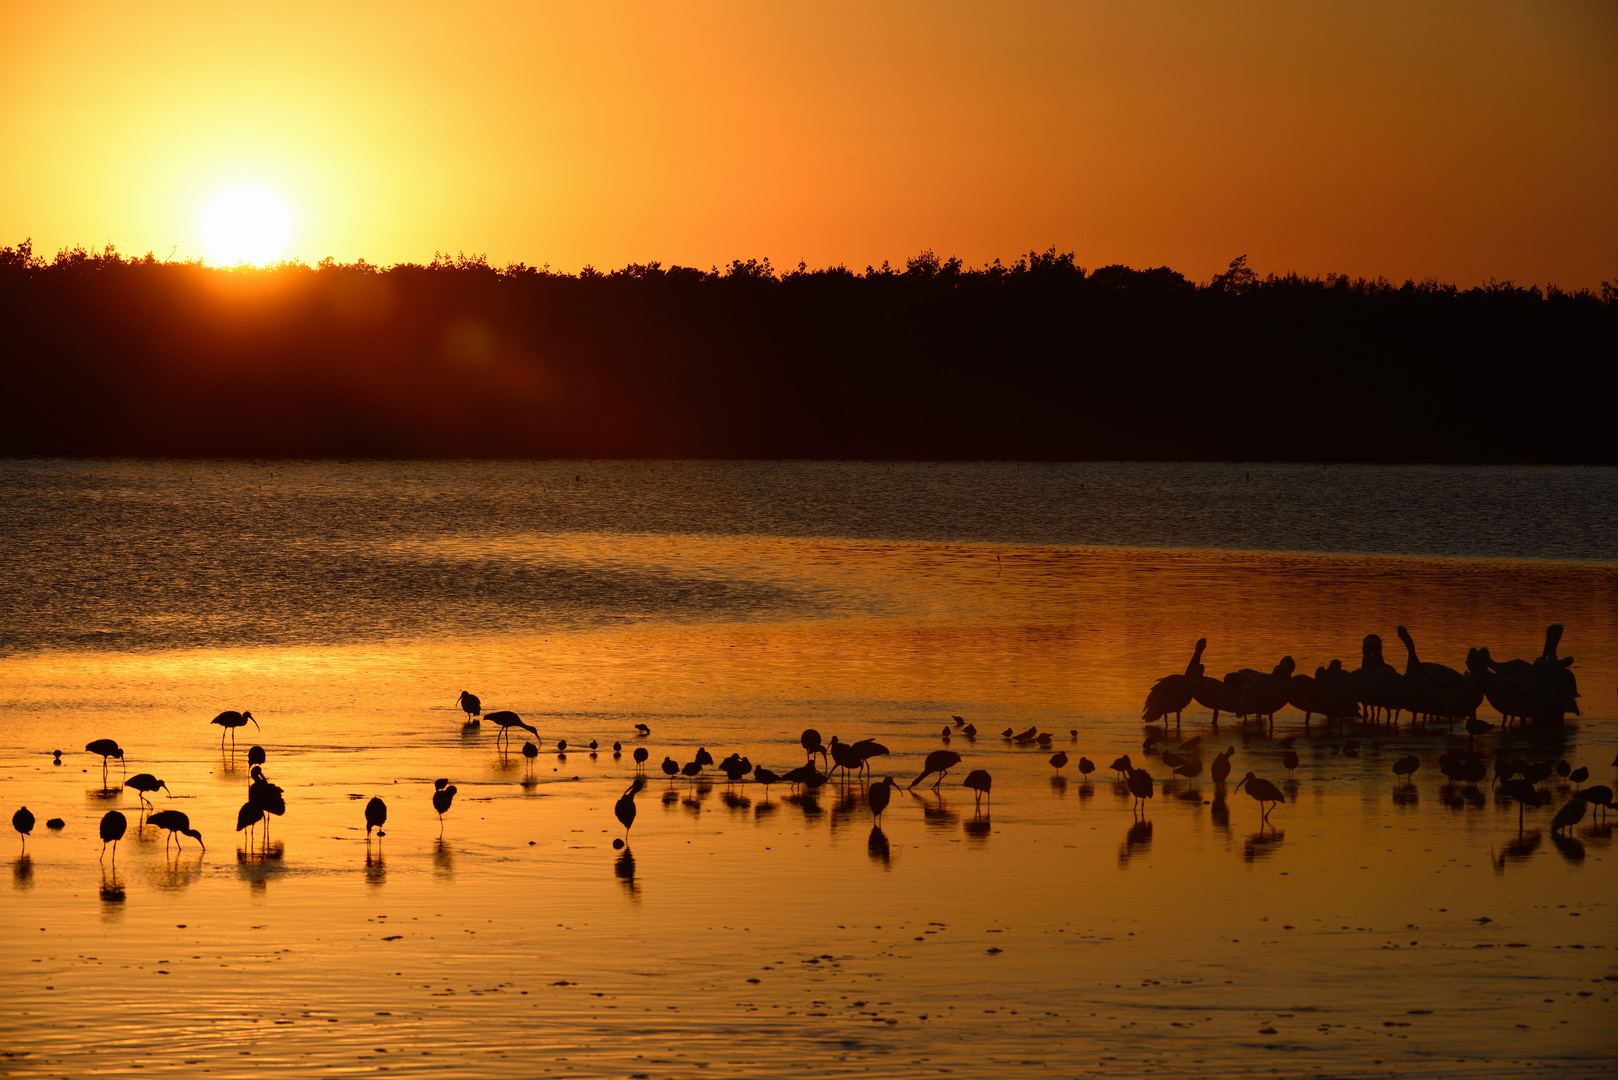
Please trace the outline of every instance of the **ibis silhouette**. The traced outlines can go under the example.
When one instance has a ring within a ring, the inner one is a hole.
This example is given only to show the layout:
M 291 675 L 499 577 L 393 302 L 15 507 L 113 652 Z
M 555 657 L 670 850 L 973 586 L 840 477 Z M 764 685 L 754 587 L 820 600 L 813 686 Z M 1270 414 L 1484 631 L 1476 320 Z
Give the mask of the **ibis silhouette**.
M 235 729 L 243 727 L 251 721 L 257 730 L 262 730 L 250 711 L 226 710 L 217 715 L 210 723 L 222 727 L 221 740 L 221 748 L 223 752 L 226 733 L 230 735 L 232 749 L 235 749 Z
M 885 777 L 883 781 L 872 784 L 869 788 L 867 794 L 868 804 L 876 822 L 880 824 L 881 817 L 891 800 L 893 790 L 898 786 L 891 777 Z
M 481 713 L 481 702 L 479 698 L 464 689 L 460 694 L 458 700 L 459 706 L 466 715 L 466 724 L 478 723 L 477 719 Z
M 379 838 L 384 835 L 381 828 L 386 823 L 388 811 L 385 802 L 379 797 L 374 797 L 369 800 L 364 810 L 364 815 L 367 827 L 367 841 L 373 829 L 377 830 Z
M 109 842 L 113 845 L 113 858 L 115 863 L 117 842 L 123 838 L 127 830 L 127 820 L 124 814 L 115 810 L 105 813 L 99 824 L 99 835 L 103 842 L 101 857 L 105 857 L 106 847 Z
M 1249 795 L 1261 805 L 1261 821 L 1267 821 L 1269 810 L 1284 800 L 1284 794 L 1272 782 L 1258 777 L 1249 771 L 1236 786 L 1236 790 L 1240 790 L 1245 786 Z M 1267 809 L 1265 804 L 1271 804 Z
M 150 815 L 147 820 L 149 824 L 168 833 L 165 839 L 165 853 L 168 849 L 169 842 L 172 841 L 179 845 L 179 835 L 189 836 L 197 840 L 205 851 L 201 832 L 192 828 L 188 816 L 183 812 L 172 810 L 166 810 Z
M 103 756 L 103 791 L 109 790 L 107 776 L 107 763 L 109 758 L 120 760 L 122 767 L 124 759 L 124 751 L 113 739 L 97 739 L 86 744 L 86 752 Z M 127 778 L 127 769 L 125 765 L 123 775 Z
M 125 780 L 124 786 L 136 790 L 142 802 L 148 807 L 152 806 L 148 795 L 160 789 L 164 790 L 172 795 L 165 782 L 150 773 L 141 773 Z
M 485 718 L 500 726 L 501 730 L 497 738 L 497 745 L 501 738 L 505 739 L 507 748 L 509 748 L 509 742 L 510 730 L 514 727 L 526 730 L 538 738 L 538 733 L 536 728 L 523 722 L 517 713 L 507 710 L 486 713 Z
M 21 835 L 23 851 L 26 851 L 26 840 L 34 827 L 36 819 L 32 812 L 24 805 L 14 813 L 12 820 L 13 827 Z
M 939 778 L 934 785 L 935 790 L 949 770 L 962 761 L 961 755 L 949 750 L 935 750 L 926 756 L 922 773 L 908 785 L 907 790 L 912 789 L 928 776 L 937 773 Z

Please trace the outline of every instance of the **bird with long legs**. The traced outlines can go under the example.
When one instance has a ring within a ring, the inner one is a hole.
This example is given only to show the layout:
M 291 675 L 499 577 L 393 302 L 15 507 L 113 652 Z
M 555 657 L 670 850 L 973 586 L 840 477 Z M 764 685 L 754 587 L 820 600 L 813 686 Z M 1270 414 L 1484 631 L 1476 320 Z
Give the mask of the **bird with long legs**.
M 226 734 L 230 736 L 232 752 L 236 744 L 235 730 L 251 722 L 257 730 L 262 730 L 250 711 L 226 710 L 217 715 L 210 723 L 222 727 L 220 748 L 223 753 Z
M 1587 810 L 1587 804 L 1585 799 L 1579 795 L 1575 795 L 1569 802 L 1559 809 L 1552 819 L 1551 832 L 1554 837 L 1563 831 L 1569 829 L 1583 819 Z
M 1285 796 L 1275 784 L 1265 779 L 1257 777 L 1254 773 L 1248 772 L 1236 786 L 1238 791 L 1245 787 L 1249 795 L 1261 805 L 1261 822 L 1267 822 L 1270 810 L 1276 805 L 1285 801 Z
M 117 844 L 126 834 L 128 822 L 124 814 L 114 809 L 104 814 L 99 824 L 98 831 L 103 844 L 101 851 L 101 858 L 105 858 L 107 845 L 111 843 L 113 847 L 113 859 L 115 864 Z
M 933 786 L 937 788 L 949 770 L 962 761 L 961 755 L 949 750 L 936 750 L 926 755 L 923 772 L 908 785 L 907 790 L 913 789 L 929 775 L 938 774 L 938 779 Z
M 109 787 L 107 774 L 109 758 L 119 760 L 123 769 L 123 777 L 127 779 L 127 768 L 124 764 L 125 751 L 119 746 L 115 740 L 102 738 L 86 743 L 85 750 L 90 753 L 100 755 L 103 760 L 103 780 L 102 791 L 114 790 Z
M 636 817 L 637 811 L 635 797 L 644 787 L 646 782 L 644 777 L 635 777 L 614 805 L 614 815 L 625 830 L 624 838 L 614 840 L 613 844 L 614 850 L 626 848 L 630 830 Z
M 281 816 L 285 814 L 286 808 L 283 789 L 267 780 L 260 766 L 254 766 L 250 772 L 251 780 L 248 792 L 248 801 L 262 811 L 261 815 L 265 826 L 265 839 L 268 840 L 268 818 L 263 815 Z
M 172 795 L 165 782 L 150 773 L 140 773 L 125 780 L 124 786 L 136 790 L 141 801 L 148 809 L 154 808 L 148 796 L 158 790 L 162 789 Z
M 820 755 L 824 766 L 827 760 L 828 752 L 823 742 L 820 734 L 817 729 L 810 728 L 803 731 L 800 737 L 800 744 L 806 751 L 807 755 L 811 760 L 816 754 Z
M 975 794 L 975 806 L 981 808 L 984 800 L 990 797 L 992 778 L 987 770 L 977 769 L 969 772 L 963 782 L 963 786 L 972 789 Z
M 1420 765 L 1420 758 L 1416 755 L 1412 754 L 1401 758 L 1392 764 L 1392 772 L 1397 776 L 1403 777 L 1407 785 L 1413 783 L 1413 775 Z
M 882 781 L 872 784 L 867 791 L 867 801 L 876 824 L 879 828 L 883 813 L 890 803 L 893 792 L 898 786 L 892 777 L 885 777 Z
M 1516 801 L 1519 807 L 1519 838 L 1523 833 L 1525 821 L 1524 816 L 1526 808 L 1531 807 L 1538 808 L 1548 797 L 1541 793 L 1533 781 L 1524 777 L 1518 776 L 1502 783 L 1500 789 L 1504 795 Z
M 441 826 L 440 839 L 442 839 L 444 825 L 443 816 L 450 808 L 458 789 L 445 779 L 436 779 L 435 784 L 435 789 L 432 799 L 432 804 L 439 817 Z
M 366 837 L 369 844 L 372 829 L 376 829 L 379 839 L 386 834 L 381 830 L 386 822 L 388 814 L 386 803 L 379 797 L 371 797 L 364 809 L 364 816 L 367 828 Z
M 1157 681 L 1148 693 L 1143 710 L 1142 719 L 1144 723 L 1152 724 L 1172 713 L 1176 721 L 1176 733 L 1180 730 L 1181 712 L 1193 702 L 1197 686 L 1197 681 L 1204 673 L 1201 657 L 1207 645 L 1207 638 L 1201 638 L 1196 643 L 1193 655 L 1183 673 L 1165 676 Z
M 165 853 L 168 849 L 168 842 L 173 841 L 176 845 L 180 845 L 179 837 L 183 835 L 193 837 L 206 851 L 201 832 L 191 827 L 188 815 L 181 811 L 165 810 L 150 815 L 147 820 L 149 824 L 168 833 L 165 845 Z
M 1153 777 L 1145 770 L 1127 766 L 1125 784 L 1128 791 L 1135 800 L 1132 809 L 1139 811 L 1144 811 L 1145 801 L 1154 797 L 1155 791 Z
M 649 752 L 646 747 L 641 746 L 634 749 L 632 756 L 637 772 L 642 771 L 649 757 Z
M 497 735 L 497 746 L 503 738 L 508 750 L 511 728 L 520 728 L 529 732 L 537 739 L 538 733 L 536 728 L 524 722 L 517 713 L 509 710 L 502 710 L 486 713 L 484 717 L 500 727 L 501 731 Z
M 463 689 L 460 693 L 458 700 L 459 707 L 466 715 L 464 723 L 468 726 L 478 725 L 478 718 L 482 712 L 480 698 Z
M 12 819 L 13 828 L 19 833 L 22 839 L 22 851 L 26 853 L 26 840 L 31 833 L 36 823 L 35 816 L 25 805 L 14 812 Z
M 265 813 L 263 807 L 250 797 L 239 809 L 235 828 L 237 832 L 248 831 L 249 835 L 247 841 L 249 850 L 252 846 L 252 831 L 259 823 L 264 821 Z

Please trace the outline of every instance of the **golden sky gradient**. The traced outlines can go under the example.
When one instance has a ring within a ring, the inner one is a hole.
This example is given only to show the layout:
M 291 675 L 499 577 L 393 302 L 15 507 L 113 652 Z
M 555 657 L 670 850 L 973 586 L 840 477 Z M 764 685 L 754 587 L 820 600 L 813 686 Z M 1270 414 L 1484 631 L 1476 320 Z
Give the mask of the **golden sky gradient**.
M 1603 3 L 1105 4 L 421 3 L 123 5 L 0 1 L 0 244 L 32 236 L 38 249 L 112 242 L 123 252 L 202 256 L 199 216 L 212 194 L 237 183 L 272 189 L 292 212 L 292 258 L 425 262 L 437 248 L 572 270 L 652 260 L 705 267 L 740 257 L 861 267 L 931 248 L 976 263 L 1054 244 L 1087 264 L 1169 265 L 1203 280 L 1242 252 L 1258 270 L 1595 285 L 1618 274 L 1618 8 Z

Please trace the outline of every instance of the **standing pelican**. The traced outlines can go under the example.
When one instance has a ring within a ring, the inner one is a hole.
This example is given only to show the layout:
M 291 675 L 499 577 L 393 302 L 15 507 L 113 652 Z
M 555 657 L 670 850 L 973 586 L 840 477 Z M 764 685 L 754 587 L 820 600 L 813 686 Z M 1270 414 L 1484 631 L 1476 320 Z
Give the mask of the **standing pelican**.
M 36 820 L 34 814 L 25 806 L 18 809 L 13 815 L 12 822 L 14 828 L 22 837 L 23 851 L 26 851 L 26 839 L 30 835 Z
M 120 760 L 124 770 L 123 775 L 127 778 L 127 767 L 123 766 L 124 756 L 124 751 L 113 739 L 98 739 L 86 744 L 86 752 L 103 756 L 103 791 L 109 790 L 107 778 L 107 763 L 109 758 Z
M 636 777 L 615 804 L 614 811 L 616 818 L 625 827 L 625 836 L 621 839 L 615 839 L 613 845 L 615 849 L 626 848 L 628 836 L 637 812 L 635 797 L 643 788 L 646 782 L 644 777 Z
M 1144 723 L 1154 723 L 1172 713 L 1176 720 L 1176 731 L 1179 731 L 1181 711 L 1193 702 L 1197 686 L 1197 681 L 1204 673 L 1201 657 L 1206 647 L 1207 638 L 1197 640 L 1193 655 L 1184 672 L 1163 677 L 1151 688 L 1146 699 L 1142 718 Z
M 1259 802 L 1261 807 L 1261 821 L 1267 821 L 1269 810 L 1264 806 L 1267 802 L 1271 807 L 1285 800 L 1283 793 L 1272 782 L 1258 777 L 1249 771 L 1236 786 L 1236 790 L 1241 790 L 1246 785 L 1247 792 L 1254 800 Z
M 147 820 L 153 826 L 168 832 L 164 849 L 167 851 L 169 839 L 179 843 L 177 833 L 193 837 L 205 848 L 200 831 L 191 828 L 188 816 L 183 812 L 172 810 L 165 810 L 151 815 Z
M 226 732 L 230 734 L 232 750 L 235 746 L 235 729 L 243 727 L 250 721 L 257 730 L 262 730 L 250 711 L 244 711 L 226 710 L 217 715 L 210 723 L 222 727 L 221 740 L 221 750 L 223 751 Z
M 127 820 L 124 814 L 118 811 L 112 810 L 105 813 L 99 824 L 99 835 L 103 842 L 101 857 L 105 857 L 106 847 L 109 842 L 113 845 L 113 858 L 115 863 L 117 842 L 124 836 L 127 830 Z
M 1349 682 L 1359 703 L 1365 707 L 1367 719 L 1373 718 L 1376 709 L 1386 712 L 1396 723 L 1398 712 L 1410 707 L 1409 694 L 1405 678 L 1383 659 L 1382 640 L 1377 634 L 1369 634 L 1362 641 L 1362 666 L 1349 674 Z
M 507 747 L 509 747 L 510 730 L 514 727 L 521 728 L 529 732 L 538 738 L 538 733 L 536 728 L 522 721 L 517 713 L 507 710 L 486 713 L 486 718 L 500 726 L 501 730 L 497 737 L 497 745 L 500 738 L 505 738 Z
M 367 837 L 368 843 L 373 828 L 377 830 L 379 838 L 384 835 L 381 828 L 386 823 L 388 811 L 385 802 L 379 797 L 372 797 L 364 809 L 364 815 L 367 826 Z
M 464 689 L 459 696 L 458 702 L 459 706 L 466 714 L 466 725 L 472 725 L 478 724 L 478 718 L 481 713 L 481 702 L 479 698 Z

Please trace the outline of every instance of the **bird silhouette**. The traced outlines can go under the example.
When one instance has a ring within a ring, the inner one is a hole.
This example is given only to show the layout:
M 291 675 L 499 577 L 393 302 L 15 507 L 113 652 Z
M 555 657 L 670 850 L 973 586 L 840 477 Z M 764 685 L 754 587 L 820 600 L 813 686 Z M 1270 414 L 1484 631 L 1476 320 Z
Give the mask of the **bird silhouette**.
M 1614 791 L 1609 785 L 1593 785 L 1583 789 L 1579 793 L 1580 797 L 1591 806 L 1598 808 L 1598 814 L 1604 814 L 1613 810 Z
M 459 695 L 458 704 L 466 715 L 466 724 L 476 724 L 481 713 L 481 702 L 479 698 L 464 689 Z
M 885 777 L 882 781 L 872 784 L 867 791 L 867 799 L 869 807 L 878 825 L 883 813 L 890 803 L 893 790 L 897 788 L 896 782 L 890 777 Z
M 873 757 L 890 755 L 889 747 L 872 739 L 863 739 L 853 743 L 853 748 L 859 759 L 868 777 L 870 772 L 869 762 Z
M 1245 786 L 1249 795 L 1261 805 L 1261 821 L 1267 821 L 1270 808 L 1284 800 L 1284 794 L 1272 782 L 1258 777 L 1249 771 L 1236 786 L 1236 790 L 1240 790 Z M 1265 804 L 1271 804 L 1268 809 Z
M 770 786 L 781 781 L 782 777 L 772 770 L 761 765 L 754 768 L 753 777 L 755 781 L 764 785 L 766 789 L 766 800 Z
M 1517 801 L 1519 808 L 1519 836 L 1523 830 L 1525 809 L 1530 806 L 1538 808 L 1546 798 L 1529 778 L 1519 776 L 1503 782 L 1500 789 L 1504 795 Z
M 661 764 L 662 771 L 669 777 L 671 781 L 680 773 L 681 769 L 680 764 L 670 757 L 666 756 L 664 760 Z
M 367 840 L 369 840 L 372 829 L 376 829 L 379 837 L 384 835 L 381 830 L 387 819 L 388 810 L 384 801 L 379 797 L 372 797 L 366 805 L 364 812 L 367 829 Z
M 827 749 L 833 763 L 832 772 L 841 767 L 844 772 L 845 779 L 860 769 L 863 764 L 862 760 L 851 745 L 840 742 L 837 736 L 833 737 Z
M 1083 782 L 1088 782 L 1090 776 L 1096 769 L 1095 763 L 1086 757 L 1080 756 L 1078 763 L 1078 769 L 1081 775 Z
M 1300 763 L 1299 755 L 1294 750 L 1288 749 L 1283 753 L 1282 760 L 1283 767 L 1287 769 L 1289 776 L 1291 776 Z
M 1577 786 L 1582 784 L 1589 778 L 1589 770 L 1584 765 L 1571 770 L 1569 774 L 1568 779 Z
M 938 779 L 933 786 L 937 788 L 949 769 L 962 761 L 961 755 L 949 750 L 935 750 L 927 755 L 924 761 L 924 768 L 922 773 L 908 785 L 907 790 L 912 789 L 929 775 L 939 773 Z
M 164 790 L 172 795 L 165 782 L 150 773 L 141 773 L 125 780 L 124 786 L 136 790 L 142 802 L 148 807 L 152 806 L 148 795 L 160 789 Z
M 696 764 L 703 767 L 713 766 L 715 763 L 711 753 L 704 748 L 700 746 L 693 759 Z
M 1552 819 L 1551 830 L 1553 836 L 1581 821 L 1586 813 L 1587 807 L 1586 800 L 1576 794 L 1569 802 L 1559 809 Z
M 530 767 L 538 756 L 538 748 L 532 741 L 525 741 L 521 752 Z
M 257 730 L 261 730 L 256 720 L 249 711 L 226 710 L 217 715 L 210 723 L 222 727 L 221 740 L 221 748 L 223 752 L 226 734 L 230 734 L 232 750 L 235 748 L 235 730 L 251 722 Z
M 113 810 L 105 813 L 99 824 L 99 835 L 103 842 L 101 857 L 105 857 L 106 847 L 109 842 L 113 845 L 113 858 L 115 863 L 117 842 L 123 838 L 127 830 L 127 819 L 123 813 Z
M 1058 751 L 1049 758 L 1049 763 L 1058 770 L 1063 768 L 1067 765 L 1069 758 L 1065 751 Z
M 34 814 L 25 805 L 16 811 L 12 818 L 13 827 L 22 837 L 22 850 L 26 851 L 26 840 L 34 827 L 36 820 Z
M 1146 770 L 1126 766 L 1126 787 L 1130 794 L 1135 798 L 1134 809 L 1139 810 L 1143 809 L 1146 801 L 1154 796 L 1154 780 Z
M 632 758 L 635 763 L 637 771 L 641 771 L 649 757 L 649 753 L 646 747 L 641 746 L 635 748 L 632 754 Z
M 266 828 L 265 839 L 267 840 L 268 821 L 265 815 L 282 816 L 286 811 L 286 805 L 282 788 L 268 781 L 260 766 L 254 766 L 250 772 L 251 780 L 248 791 L 248 802 L 260 811 L 258 819 L 264 821 Z
M 264 820 L 265 815 L 263 806 L 250 797 L 239 809 L 235 828 L 238 832 L 251 829 Z
M 1384 660 L 1381 637 L 1370 633 L 1362 641 L 1362 666 L 1349 674 L 1349 684 L 1360 704 L 1367 708 L 1366 718 L 1371 718 L 1376 710 L 1382 710 L 1396 721 L 1398 712 L 1411 706 L 1405 677 Z
M 1133 767 L 1130 757 L 1126 754 L 1119 757 L 1110 766 L 1113 771 L 1121 777 L 1126 777 L 1129 770 Z
M 1203 764 L 1201 758 L 1197 756 L 1185 756 L 1173 769 L 1174 774 L 1187 779 L 1192 779 L 1201 774 L 1203 770 Z
M 100 755 L 103 759 L 103 791 L 110 790 L 107 778 L 107 764 L 109 758 L 120 760 L 122 766 L 124 759 L 124 751 L 113 739 L 98 739 L 87 743 L 85 748 L 87 752 Z M 127 769 L 125 765 L 123 775 L 127 778 Z
M 189 836 L 197 840 L 205 851 L 201 833 L 191 827 L 188 816 L 183 812 L 172 810 L 164 810 L 150 815 L 147 820 L 149 824 L 168 833 L 165 844 L 165 851 L 167 851 L 169 840 L 179 844 L 179 835 Z
M 441 825 L 440 838 L 443 833 L 443 816 L 450 808 L 457 790 L 455 786 L 442 779 L 435 780 L 435 789 L 432 799 L 432 804 L 439 817 Z
M 509 748 L 510 730 L 514 727 L 526 730 L 538 738 L 538 733 L 536 728 L 522 721 L 517 713 L 507 710 L 486 713 L 485 718 L 500 726 L 500 731 L 497 735 L 497 746 L 501 738 L 505 740 L 505 745 Z
M 267 757 L 265 749 L 260 745 L 255 744 L 248 749 L 247 762 L 250 766 L 257 765 L 263 766 L 266 763 Z
M 1172 713 L 1176 720 L 1176 730 L 1179 730 L 1181 712 L 1194 700 L 1198 680 L 1204 673 L 1201 657 L 1206 647 L 1207 638 L 1197 640 L 1192 658 L 1183 673 L 1165 676 L 1157 681 L 1148 693 L 1142 715 L 1143 723 L 1155 723 Z
M 975 804 L 980 806 L 984 798 L 989 796 L 992 785 L 992 777 L 986 770 L 979 769 L 969 772 L 962 784 L 975 792 Z
M 1401 758 L 1393 764 L 1392 770 L 1395 775 L 1405 777 L 1407 784 L 1413 782 L 1413 773 L 1419 768 L 1420 758 L 1413 754 Z
M 1431 716 L 1449 719 L 1475 717 L 1475 711 L 1484 698 L 1484 690 L 1480 681 L 1474 677 L 1443 665 L 1419 660 L 1413 638 L 1405 627 L 1399 626 L 1396 631 L 1407 650 L 1406 681 L 1407 691 L 1411 696 L 1412 707 Z
M 1231 759 L 1236 748 L 1232 746 L 1225 751 L 1215 756 L 1210 767 L 1210 775 L 1216 785 L 1224 785 L 1231 771 Z
M 616 802 L 614 808 L 614 814 L 625 830 L 625 835 L 621 840 L 615 839 L 613 845 L 615 849 L 626 848 L 629 833 L 636 816 L 635 796 L 642 790 L 646 782 L 643 777 L 636 777 Z
M 638 723 L 634 725 L 638 736 L 643 737 L 649 736 L 651 732 L 649 726 L 643 723 Z
M 800 743 L 810 758 L 820 754 L 824 765 L 827 757 L 827 750 L 817 729 L 810 728 L 803 731 L 800 737 Z

